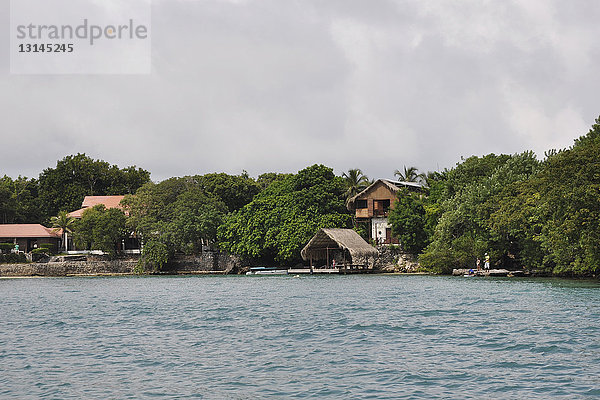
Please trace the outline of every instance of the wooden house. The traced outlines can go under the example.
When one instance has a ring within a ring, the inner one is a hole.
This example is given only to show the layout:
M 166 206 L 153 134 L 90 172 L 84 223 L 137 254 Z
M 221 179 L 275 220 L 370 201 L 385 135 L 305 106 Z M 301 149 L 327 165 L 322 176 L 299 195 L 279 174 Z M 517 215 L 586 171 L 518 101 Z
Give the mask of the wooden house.
M 397 198 L 398 192 L 403 189 L 414 191 L 423 191 L 423 185 L 416 182 L 403 182 L 385 179 L 379 179 L 359 193 L 348 200 L 348 209 L 355 212 L 356 222 L 366 222 L 369 226 L 369 238 L 373 240 L 378 244 L 399 244 L 398 239 L 392 236 L 391 230 L 391 226 L 388 221 L 389 212 L 395 205 Z

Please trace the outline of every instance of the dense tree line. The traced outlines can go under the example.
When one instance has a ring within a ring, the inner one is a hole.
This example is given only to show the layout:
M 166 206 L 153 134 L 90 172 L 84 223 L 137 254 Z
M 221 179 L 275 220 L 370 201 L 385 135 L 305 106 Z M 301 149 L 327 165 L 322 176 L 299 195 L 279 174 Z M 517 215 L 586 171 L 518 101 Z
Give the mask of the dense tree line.
M 489 252 L 494 267 L 535 269 L 562 275 L 597 275 L 600 271 L 600 118 L 592 127 L 588 134 L 576 140 L 571 148 L 547 153 L 544 161 L 538 161 L 531 152 L 513 155 L 490 155 L 463 159 L 455 168 L 438 173 L 427 180 L 429 184 L 428 197 L 403 192 L 399 194 L 399 203 L 390 216 L 394 233 L 400 237 L 405 248 L 420 255 L 420 264 L 430 271 L 448 273 L 454 268 L 474 267 L 477 259 Z
M 172 178 L 157 183 L 151 182 L 149 172 L 137 167 L 120 168 L 78 153 L 58 161 L 56 167 L 45 169 L 37 179 L 4 177 L 0 179 L 0 223 L 49 223 L 70 233 L 80 247 L 113 252 L 121 237 L 133 233 L 144 239 L 144 260 L 149 268 L 159 268 L 177 253 L 191 254 L 199 252 L 206 246 L 265 263 L 291 265 L 298 262 L 300 250 L 317 230 L 324 227 L 352 227 L 365 234 L 346 207 L 347 200 L 374 182 L 356 168 L 337 177 L 331 168 L 315 164 L 294 174 L 266 173 L 255 179 L 244 172 L 238 176 L 219 173 Z M 395 172 L 399 180 L 422 183 L 425 189 L 420 192 L 401 190 L 389 217 L 393 232 L 405 250 L 419 255 L 420 264 L 431 272 L 446 273 L 457 267 L 471 267 L 486 253 L 490 254 L 493 266 L 544 270 L 556 274 L 587 275 L 600 273 L 600 119 L 587 134 L 579 138 L 569 149 L 548 152 L 544 160 L 538 160 L 532 152 L 510 155 L 473 156 L 462 160 L 452 169 L 424 174 L 411 166 Z M 69 221 L 66 212 L 78 209 L 85 195 L 129 194 L 123 202 L 124 211 L 97 207 L 86 211 L 80 221 Z
M 85 196 L 92 195 L 109 195 L 134 194 L 140 186 L 150 181 L 150 172 L 134 166 L 121 169 L 102 160 L 95 160 L 84 154 L 78 154 L 65 157 L 57 162 L 56 167 L 45 169 L 36 180 L 23 177 L 13 179 L 7 176 L 0 178 L 0 223 L 47 223 L 61 211 L 69 212 L 79 209 Z

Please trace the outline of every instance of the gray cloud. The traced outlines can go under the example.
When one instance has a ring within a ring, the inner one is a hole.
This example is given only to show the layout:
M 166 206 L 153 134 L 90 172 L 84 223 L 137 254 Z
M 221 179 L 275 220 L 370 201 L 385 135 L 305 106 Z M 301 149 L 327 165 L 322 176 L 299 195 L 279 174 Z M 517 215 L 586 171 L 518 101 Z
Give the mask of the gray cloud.
M 151 171 L 154 179 L 216 171 L 239 173 L 244 168 L 254 175 L 268 171 L 295 171 L 313 163 L 325 163 L 340 172 L 357 166 L 372 177 L 390 177 L 394 170 L 408 164 L 427 170 L 450 167 L 465 155 L 535 150 L 540 156 L 545 149 L 569 146 L 574 138 L 584 134 L 600 112 L 596 99 L 599 84 L 596 71 L 600 56 L 598 47 L 600 6 L 592 2 L 527 1 L 478 2 L 364 1 L 193 1 L 156 0 L 153 7 L 152 48 L 153 74 L 145 76 L 9 76 L 5 50 L 2 54 L 0 74 L 0 113 L 2 142 L 11 144 L 0 149 L 0 174 L 34 176 L 66 155 L 81 152 L 123 166 L 135 164 Z M 8 2 L 2 2 L 0 18 L 7 24 Z M 7 37 L 1 38 L 0 46 L 8 46 Z

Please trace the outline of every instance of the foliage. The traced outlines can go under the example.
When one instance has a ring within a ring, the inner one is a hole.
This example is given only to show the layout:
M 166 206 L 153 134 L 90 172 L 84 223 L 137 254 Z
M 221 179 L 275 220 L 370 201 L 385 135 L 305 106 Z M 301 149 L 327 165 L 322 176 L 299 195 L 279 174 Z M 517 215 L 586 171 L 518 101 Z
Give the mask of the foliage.
M 415 167 L 408 167 L 404 166 L 402 171 L 397 169 L 394 174 L 398 179 L 399 181 L 408 182 L 420 182 L 425 180 L 425 175 L 421 173 L 418 173 L 418 169 Z
M 362 173 L 361 169 L 350 169 L 349 171 L 342 174 L 342 178 L 343 178 L 346 189 L 345 195 L 347 201 L 367 187 L 370 183 L 368 177 Z
M 0 243 L 0 253 L 9 253 L 15 248 L 15 244 L 11 243 Z
M 389 221 L 392 226 L 392 234 L 399 238 L 401 244 L 403 249 L 413 254 L 419 254 L 428 243 L 429 236 L 426 230 L 427 226 L 427 216 L 422 195 L 405 190 L 401 190 L 398 194 L 397 200 L 394 207 L 390 210 L 389 217 Z
M 162 271 L 162 268 L 168 263 L 170 256 L 167 245 L 157 240 L 149 240 L 144 246 L 142 256 L 136 269 L 139 274 L 147 271 L 152 272 Z
M 42 220 L 38 197 L 38 187 L 36 179 L 28 179 L 20 176 L 14 180 L 7 176 L 5 176 L 0 179 L 0 223 L 6 224 L 9 223 L 41 223 Z
M 60 211 L 57 216 L 51 218 L 50 222 L 55 231 L 62 230 L 65 250 L 67 250 L 67 233 L 72 233 L 72 230 L 75 224 L 75 219 L 69 216 L 66 211 Z
M 44 249 L 48 255 L 56 255 L 58 252 L 58 248 L 56 244 L 52 243 L 44 243 L 46 244 L 41 244 L 40 248 Z
M 579 275 L 600 273 L 600 162 L 598 156 L 600 152 L 600 119 L 597 119 L 588 134 L 579 138 L 571 149 L 557 153 L 548 158 L 537 180 L 531 183 L 539 192 L 539 200 L 537 204 L 540 213 L 539 218 L 544 224 L 538 237 L 545 255 L 544 264 L 556 274 Z
M 355 221 L 354 226 L 354 230 L 366 241 L 370 240 L 369 239 L 370 233 L 370 223 L 368 222 L 359 221 Z
M 104 205 L 97 205 L 83 212 L 81 220 L 78 221 L 74 230 L 74 240 L 78 247 L 90 250 L 100 250 L 114 256 L 119 243 L 127 233 L 126 226 L 126 217 L 122 210 L 115 208 L 106 209 Z
M 432 271 L 446 273 L 455 268 L 473 267 L 478 257 L 482 257 L 485 252 L 489 252 L 493 262 L 506 263 L 519 255 L 513 254 L 518 248 L 509 246 L 510 238 L 503 235 L 490 224 L 491 217 L 499 208 L 498 202 L 505 190 L 517 182 L 525 181 L 535 174 L 539 167 L 539 163 L 531 151 L 511 156 L 504 155 L 496 156 L 492 154 L 481 158 L 471 157 L 447 174 L 448 179 L 445 183 L 446 188 L 445 195 L 453 195 L 445 200 L 443 195 L 439 197 L 439 210 L 433 210 L 433 205 L 429 205 L 429 212 L 434 213 L 442 213 L 436 225 L 429 245 L 419 259 L 421 264 Z M 493 169 L 487 170 L 492 165 Z
M 299 260 L 300 250 L 315 233 L 318 229 L 328 227 L 350 227 L 351 217 L 345 207 L 343 196 L 346 189 L 342 178 L 336 177 L 331 169 L 322 165 L 314 165 L 298 172 L 296 175 L 290 175 L 279 181 L 274 182 L 266 189 L 255 197 L 253 201 L 227 217 L 224 223 L 219 229 L 218 236 L 221 247 L 229 252 L 243 256 L 258 259 L 268 263 L 292 263 Z
M 268 173 L 264 173 L 258 176 L 256 183 L 260 186 L 261 190 L 263 190 L 270 186 L 273 182 L 279 181 L 289 176 L 289 174 L 275 173 L 272 172 Z
M 138 190 L 135 196 L 127 196 L 123 202 L 129 212 L 128 226 L 132 230 L 141 234 L 145 240 L 157 240 L 167 245 L 171 250 L 188 254 L 201 251 L 202 245 L 215 243 L 218 228 L 227 212 L 227 207 L 223 201 L 212 192 L 206 192 L 207 186 L 201 177 L 186 177 L 184 178 L 172 178 L 156 184 L 148 183 Z M 229 198 L 231 204 L 241 201 L 242 197 Z M 215 192 L 226 193 L 220 189 L 215 185 L 210 188 Z
M 143 184 L 150 180 L 150 172 L 134 167 L 122 169 L 101 160 L 95 160 L 83 154 L 78 154 L 74 156 L 68 156 L 57 162 L 56 168 L 47 168 L 39 175 L 39 199 L 45 216 L 55 215 L 60 211 L 71 211 L 79 209 L 83 200 L 86 195 L 116 195 L 133 193 Z
M 21 253 L 11 253 L 7 254 L 0 254 L 0 264 L 11 264 L 26 263 L 27 261 L 25 254 Z
M 261 189 L 260 185 L 246 174 L 236 176 L 223 173 L 211 173 L 213 174 L 199 175 L 189 178 L 197 185 L 198 189 L 207 195 L 215 197 L 224 203 L 230 212 L 237 210 L 250 202 Z

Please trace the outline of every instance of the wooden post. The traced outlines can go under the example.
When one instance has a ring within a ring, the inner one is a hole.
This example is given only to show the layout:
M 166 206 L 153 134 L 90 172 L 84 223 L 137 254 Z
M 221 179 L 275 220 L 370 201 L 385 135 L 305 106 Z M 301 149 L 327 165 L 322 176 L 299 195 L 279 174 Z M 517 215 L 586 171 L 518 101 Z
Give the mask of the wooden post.
M 327 246 L 326 250 L 327 258 L 327 267 L 329 267 L 329 249 Z

